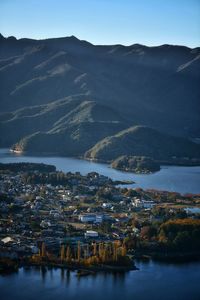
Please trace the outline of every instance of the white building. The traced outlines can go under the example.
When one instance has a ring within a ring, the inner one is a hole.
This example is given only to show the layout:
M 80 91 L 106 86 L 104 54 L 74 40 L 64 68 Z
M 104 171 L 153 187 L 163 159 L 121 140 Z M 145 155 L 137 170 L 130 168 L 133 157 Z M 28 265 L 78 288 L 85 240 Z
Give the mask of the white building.
M 142 202 L 139 198 L 134 198 L 132 202 L 132 205 L 138 208 L 142 208 L 143 207 Z
M 60 218 L 60 212 L 57 210 L 51 210 L 49 214 L 51 215 L 49 216 L 56 218 Z
M 95 222 L 96 220 L 96 215 L 94 214 L 83 214 L 85 215 L 80 215 L 79 218 L 81 221 L 81 222 L 85 223 L 90 222 Z
M 143 200 L 145 199 L 140 200 L 139 198 L 134 198 L 132 202 L 132 205 L 138 208 L 150 209 L 154 207 L 153 206 L 155 205 L 155 202 L 151 200 Z
M 108 209 L 112 207 L 112 204 L 110 203 L 103 203 L 102 206 L 103 208 Z
M 86 238 L 94 238 L 98 237 L 98 232 L 90 230 L 88 230 L 87 232 L 86 230 L 85 237 Z
M 42 220 L 40 224 L 41 227 L 43 228 L 47 228 L 51 226 L 51 225 L 50 221 Z
M 104 219 L 104 215 L 96 215 L 96 223 L 102 223 Z
M 154 201 L 150 200 L 142 200 L 143 208 L 148 209 L 154 208 L 152 207 L 155 205 Z
M 14 241 L 14 239 L 8 236 L 9 237 L 6 237 L 2 239 L 1 238 L 1 242 L 5 243 L 3 244 L 13 243 Z
M 104 217 L 103 215 L 99 214 L 84 214 L 79 216 L 79 220 L 81 220 L 81 222 L 85 223 L 89 222 L 94 223 L 101 223 L 103 221 Z

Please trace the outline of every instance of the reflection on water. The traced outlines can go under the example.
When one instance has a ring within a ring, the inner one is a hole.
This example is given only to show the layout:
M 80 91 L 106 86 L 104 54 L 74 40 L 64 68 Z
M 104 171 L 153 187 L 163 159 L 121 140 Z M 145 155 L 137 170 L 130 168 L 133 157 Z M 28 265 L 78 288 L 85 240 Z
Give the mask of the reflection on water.
M 70 279 L 71 279 L 70 275 L 70 271 L 67 270 L 66 275 L 66 285 L 70 285 Z
M 102 284 L 106 284 L 107 280 L 111 280 L 113 288 L 118 284 L 122 287 L 125 282 L 126 276 L 130 273 L 128 272 L 105 272 L 95 273 L 88 276 L 87 277 L 83 276 L 78 276 L 76 275 L 76 271 L 70 271 L 66 269 L 62 268 L 57 268 L 41 266 L 36 266 L 32 267 L 24 267 L 18 272 L 20 272 L 20 276 L 27 277 L 37 276 L 42 284 L 45 285 L 46 282 L 51 283 L 53 283 L 55 278 L 62 285 L 66 282 L 66 285 L 70 285 L 71 280 L 71 276 L 76 281 L 76 285 L 80 287 L 80 282 L 90 281 L 95 285 L 95 283 L 99 281 L 99 277 L 101 278 Z
M 60 272 L 61 282 L 63 283 L 65 276 L 65 270 L 61 268 Z
M 55 165 L 57 169 L 66 172 L 74 172 L 78 171 L 84 175 L 90 172 L 95 171 L 99 173 L 109 177 L 115 180 L 132 180 L 136 182 L 136 184 L 128 186 L 136 187 L 138 186 L 146 189 L 149 188 L 153 188 L 157 189 L 164 190 L 174 191 L 182 193 L 200 193 L 200 167 L 188 167 L 166 166 L 162 167 L 161 171 L 157 172 L 153 174 L 146 175 L 142 174 L 136 174 L 114 170 L 105 164 L 100 164 L 88 161 L 65 157 L 37 156 L 27 156 L 13 153 L 8 150 L 10 149 L 0 149 L 0 162 L 8 163 L 17 162 L 41 162 Z
M 176 265 L 174 264 L 163 264 L 159 262 L 155 262 L 151 261 L 145 262 L 136 261 L 136 265 L 140 270 L 123 273 L 105 273 L 101 272 L 94 275 L 79 277 L 76 276 L 76 272 L 70 272 L 64 269 L 46 268 L 37 268 L 33 267 L 27 268 L 21 268 L 18 273 L 15 273 L 8 276 L 0 276 L 0 284 L 1 300 L 51 300 L 59 299 L 82 300 L 87 300 L 92 298 L 96 300 L 113 300 L 124 300 L 128 299 L 141 300 L 151 299 L 156 300 L 160 299 L 165 300 L 200 300 L 199 277 L 199 273 L 200 263 L 188 263 Z
M 45 282 L 47 271 L 46 267 L 41 267 L 40 270 L 41 277 L 43 282 L 45 283 Z

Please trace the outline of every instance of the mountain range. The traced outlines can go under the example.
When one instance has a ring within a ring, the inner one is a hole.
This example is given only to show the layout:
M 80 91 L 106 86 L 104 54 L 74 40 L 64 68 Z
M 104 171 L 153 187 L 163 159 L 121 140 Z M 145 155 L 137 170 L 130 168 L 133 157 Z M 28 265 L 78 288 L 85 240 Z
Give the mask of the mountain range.
M 155 47 L 148 47 L 137 43 L 129 46 L 119 45 L 94 45 L 86 41 L 79 40 L 75 36 L 42 40 L 7 38 L 0 36 L 0 147 L 11 147 L 16 150 L 43 153 L 56 153 L 61 155 L 78 156 L 109 161 L 121 155 L 144 155 L 166 161 L 172 157 L 200 158 L 200 145 L 191 141 L 200 137 L 200 48 L 193 49 L 183 46 L 164 45 Z

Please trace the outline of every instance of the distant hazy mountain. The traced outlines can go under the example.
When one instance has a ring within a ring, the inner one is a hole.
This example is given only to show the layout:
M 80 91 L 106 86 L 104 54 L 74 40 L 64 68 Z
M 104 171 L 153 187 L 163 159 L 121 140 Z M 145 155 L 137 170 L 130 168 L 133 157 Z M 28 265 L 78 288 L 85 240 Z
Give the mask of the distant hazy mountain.
M 42 40 L 22 39 L 18 40 L 13 37 L 5 38 L 0 34 L 0 146 L 10 146 L 15 143 L 18 149 L 36 152 L 55 152 L 67 155 L 82 155 L 103 139 L 135 125 L 144 125 L 158 130 L 165 139 L 166 134 L 189 138 L 199 137 L 200 123 L 200 48 L 191 49 L 186 47 L 166 45 L 155 47 L 148 47 L 137 44 L 129 46 L 118 45 L 104 46 L 95 46 L 85 41 L 80 41 L 75 36 L 70 37 Z M 177 142 L 177 138 L 172 138 L 174 147 Z M 194 156 L 198 155 L 194 150 Z M 146 134 L 143 141 L 145 143 Z

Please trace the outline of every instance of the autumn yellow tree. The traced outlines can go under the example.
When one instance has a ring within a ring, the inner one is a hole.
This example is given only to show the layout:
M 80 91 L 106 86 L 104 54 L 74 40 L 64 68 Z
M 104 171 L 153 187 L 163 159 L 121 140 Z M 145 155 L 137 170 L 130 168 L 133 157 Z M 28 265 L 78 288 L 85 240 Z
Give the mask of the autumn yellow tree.
M 81 258 L 81 246 L 79 241 L 78 240 L 77 251 L 77 261 L 80 262 Z
M 97 245 L 95 241 L 93 244 L 93 255 L 96 256 L 97 254 Z
M 121 254 L 122 256 L 126 256 L 127 252 L 126 246 L 124 241 L 121 248 Z
M 46 256 L 46 247 L 44 242 L 42 242 L 41 251 L 41 256 L 44 257 Z
M 99 243 L 98 252 L 99 257 L 101 261 L 103 261 L 104 255 L 104 244 L 103 243 Z
M 66 251 L 66 261 L 69 262 L 71 261 L 71 252 L 70 247 L 68 244 Z
M 117 240 L 113 242 L 113 260 L 116 261 L 118 260 L 118 250 L 121 245 L 121 242 L 118 240 Z
M 61 261 L 62 263 L 65 259 L 65 247 L 63 244 L 61 247 L 60 254 Z

